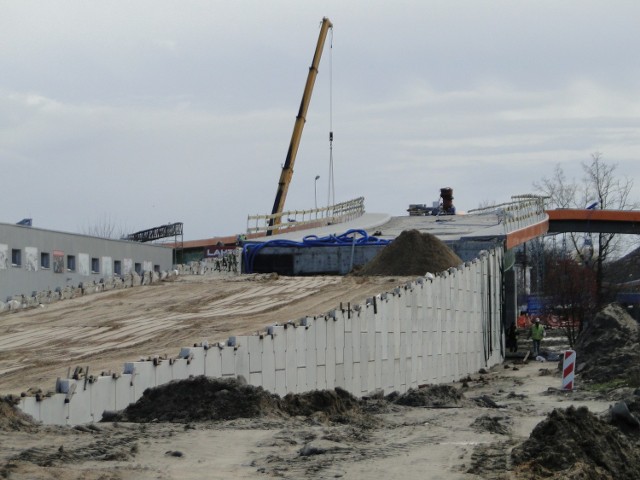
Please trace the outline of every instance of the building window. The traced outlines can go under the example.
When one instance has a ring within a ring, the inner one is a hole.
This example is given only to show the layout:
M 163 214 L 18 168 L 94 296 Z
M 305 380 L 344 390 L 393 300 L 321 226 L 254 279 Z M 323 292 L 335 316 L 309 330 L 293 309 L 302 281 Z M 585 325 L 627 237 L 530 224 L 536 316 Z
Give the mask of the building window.
M 40 264 L 42 269 L 49 269 L 50 267 L 50 254 L 47 252 L 41 252 Z
M 155 266 L 154 264 L 154 272 L 159 273 L 160 273 L 160 266 L 156 264 Z
M 19 249 L 12 249 L 12 266 L 19 267 L 21 266 L 21 250 Z
M 138 275 L 142 275 L 142 268 L 141 263 L 135 263 L 135 271 Z
M 76 269 L 76 259 L 74 255 L 67 255 L 67 270 L 70 271 L 75 271 Z
M 122 269 L 120 260 L 115 260 L 114 263 L 114 274 L 119 275 L 121 275 Z
M 100 273 L 100 267 L 99 258 L 91 258 L 91 269 L 92 273 Z

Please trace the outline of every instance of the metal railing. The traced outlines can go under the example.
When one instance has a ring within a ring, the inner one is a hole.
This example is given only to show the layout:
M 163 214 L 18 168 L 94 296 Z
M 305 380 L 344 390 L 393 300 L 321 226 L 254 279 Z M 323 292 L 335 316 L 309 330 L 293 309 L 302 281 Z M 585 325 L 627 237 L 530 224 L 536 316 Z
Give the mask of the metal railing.
M 515 231 L 540 222 L 546 219 L 545 206 L 545 201 L 548 197 L 530 194 L 516 195 L 511 197 L 512 201 L 500 204 L 467 211 L 470 214 L 497 214 L 500 222 L 504 225 L 505 233 Z
M 307 210 L 292 210 L 283 212 L 278 214 L 256 215 L 250 215 L 247 219 L 247 234 L 265 233 L 270 232 L 274 234 L 284 233 L 301 227 L 310 226 L 319 226 L 328 225 L 345 222 L 358 217 L 365 213 L 364 206 L 364 197 L 358 197 L 358 198 L 329 206 Z M 270 226 L 273 220 L 279 219 L 281 223 Z

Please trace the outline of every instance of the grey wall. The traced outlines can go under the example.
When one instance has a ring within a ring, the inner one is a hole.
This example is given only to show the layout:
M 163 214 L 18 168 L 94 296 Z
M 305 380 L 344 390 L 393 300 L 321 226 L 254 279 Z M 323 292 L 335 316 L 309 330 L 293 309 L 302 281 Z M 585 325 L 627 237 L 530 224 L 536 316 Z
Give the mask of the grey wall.
M 35 292 L 80 285 L 82 282 L 106 280 L 115 274 L 114 262 L 119 260 L 124 275 L 126 266 L 130 264 L 133 271 L 139 263 L 142 271 L 151 271 L 155 269 L 166 271 L 172 269 L 173 250 L 162 246 L 117 240 L 113 240 L 15 225 L 0 223 L 0 301 L 6 301 L 10 296 L 19 295 L 31 296 Z M 54 267 L 54 252 L 63 252 L 64 268 L 58 272 Z M 21 265 L 15 267 L 12 263 L 12 251 L 15 249 L 20 251 Z M 67 258 L 70 254 L 75 257 L 75 270 L 67 270 Z M 42 253 L 49 254 L 49 268 L 43 268 L 41 262 Z M 92 268 L 92 259 L 98 259 L 98 271 L 94 272 Z

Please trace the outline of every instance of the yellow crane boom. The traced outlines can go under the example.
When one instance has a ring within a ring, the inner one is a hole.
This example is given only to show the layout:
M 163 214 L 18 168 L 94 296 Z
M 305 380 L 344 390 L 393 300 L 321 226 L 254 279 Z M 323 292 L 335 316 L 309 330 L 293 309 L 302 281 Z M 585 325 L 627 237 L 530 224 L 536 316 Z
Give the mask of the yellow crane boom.
M 285 162 L 283 166 L 272 211 L 272 215 L 283 213 L 286 196 L 293 174 L 293 169 L 304 125 L 306 121 L 306 116 L 310 101 L 314 85 L 328 30 L 334 26 L 328 18 L 324 17 L 322 21 L 320 32 L 312 63 L 310 67 L 299 110 L 295 123 L 290 143 Z M 268 225 L 273 226 L 282 223 L 279 216 L 271 219 Z M 272 231 L 268 230 L 266 235 L 271 235 Z

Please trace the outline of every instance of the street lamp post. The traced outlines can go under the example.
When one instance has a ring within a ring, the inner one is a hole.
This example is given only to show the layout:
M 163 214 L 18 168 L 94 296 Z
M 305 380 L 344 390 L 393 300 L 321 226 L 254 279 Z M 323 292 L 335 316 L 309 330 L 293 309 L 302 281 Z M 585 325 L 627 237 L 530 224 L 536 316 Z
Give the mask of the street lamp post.
M 316 220 L 318 215 L 317 208 L 317 182 L 320 178 L 319 174 L 315 176 L 314 189 L 314 200 L 316 212 Z

